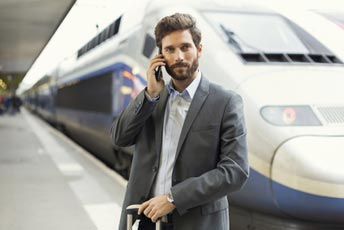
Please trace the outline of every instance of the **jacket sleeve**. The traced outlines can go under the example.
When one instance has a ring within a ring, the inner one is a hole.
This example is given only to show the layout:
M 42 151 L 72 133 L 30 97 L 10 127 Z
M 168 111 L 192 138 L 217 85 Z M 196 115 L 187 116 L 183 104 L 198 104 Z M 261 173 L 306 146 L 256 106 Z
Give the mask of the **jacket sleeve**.
M 129 146 L 135 144 L 136 138 L 142 129 L 144 125 L 146 120 L 150 117 L 155 107 L 157 102 L 148 100 L 145 95 L 145 90 L 143 90 L 128 106 L 120 115 L 119 118 L 114 121 L 112 125 L 111 132 L 112 144 L 123 147 Z
M 220 145 L 219 159 L 216 167 L 198 177 L 191 177 L 175 185 L 171 189 L 171 191 L 177 210 L 181 215 L 187 212 L 188 209 L 206 204 L 225 196 L 230 193 L 239 190 L 244 184 L 248 178 L 249 174 L 249 170 L 247 154 L 246 128 L 244 119 L 242 98 L 235 93 L 229 100 L 225 108 L 222 122 L 221 120 Z

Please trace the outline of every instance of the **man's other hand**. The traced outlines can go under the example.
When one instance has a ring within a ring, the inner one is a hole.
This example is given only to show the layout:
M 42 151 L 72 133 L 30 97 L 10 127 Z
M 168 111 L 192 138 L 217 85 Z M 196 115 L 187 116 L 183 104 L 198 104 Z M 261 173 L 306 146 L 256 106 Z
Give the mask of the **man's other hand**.
M 175 209 L 175 205 L 174 204 L 169 202 L 167 198 L 169 197 L 166 195 L 159 195 L 141 204 L 139 208 L 138 213 L 139 215 L 143 212 L 145 216 L 146 216 L 152 220 L 152 222 L 156 222 L 159 218 L 171 212 Z

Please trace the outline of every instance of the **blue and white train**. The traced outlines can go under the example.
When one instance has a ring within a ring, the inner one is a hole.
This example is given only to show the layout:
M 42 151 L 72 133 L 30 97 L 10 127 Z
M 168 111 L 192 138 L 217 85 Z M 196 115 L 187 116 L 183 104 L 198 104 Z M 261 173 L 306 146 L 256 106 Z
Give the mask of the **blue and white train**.
M 261 230 L 284 229 L 292 230 L 325 229 L 344 229 L 344 119 L 344 66 L 342 60 L 325 45 L 297 24 L 275 12 L 249 4 L 208 1 L 160 1 L 152 1 L 145 9 L 143 19 L 128 30 L 125 25 L 130 18 L 123 15 L 83 46 L 75 56 L 64 61 L 53 72 L 48 74 L 24 94 L 26 103 L 32 109 L 53 123 L 64 128 L 68 134 L 113 168 L 125 174 L 130 168 L 131 149 L 121 149 L 112 145 L 109 134 L 112 122 L 146 84 L 145 74 L 150 58 L 157 53 L 153 31 L 158 20 L 167 15 L 177 12 L 189 13 L 196 18 L 203 35 L 203 54 L 200 60 L 201 71 L 210 80 L 237 92 L 243 97 L 248 130 L 249 156 L 251 171 L 249 180 L 242 190 L 230 195 L 231 211 L 231 225 L 233 230 L 252 229 Z M 163 77 L 168 80 L 166 72 Z

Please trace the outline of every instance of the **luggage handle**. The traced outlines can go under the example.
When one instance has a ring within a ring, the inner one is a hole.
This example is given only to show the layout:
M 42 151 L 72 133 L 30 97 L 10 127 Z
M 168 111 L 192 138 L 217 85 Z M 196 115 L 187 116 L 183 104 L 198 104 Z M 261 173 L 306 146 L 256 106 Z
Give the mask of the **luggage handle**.
M 126 208 L 127 218 L 127 230 L 132 230 L 133 220 L 133 215 L 137 214 L 138 210 L 140 206 L 140 204 L 135 204 L 131 205 Z M 161 221 L 159 218 L 156 223 L 156 230 L 161 230 Z

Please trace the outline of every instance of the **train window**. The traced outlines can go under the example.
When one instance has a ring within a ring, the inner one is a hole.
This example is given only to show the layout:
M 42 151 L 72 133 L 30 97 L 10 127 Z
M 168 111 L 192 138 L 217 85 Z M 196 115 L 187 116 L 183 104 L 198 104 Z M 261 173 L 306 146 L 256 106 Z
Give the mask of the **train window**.
M 100 34 L 99 34 L 95 37 L 96 41 L 96 43 L 98 46 L 101 42 L 100 38 Z
M 112 36 L 113 36 L 118 33 L 121 20 L 122 16 L 109 26 L 107 27 L 100 33 L 95 37 L 88 42 L 85 46 L 86 46 L 86 49 L 84 51 L 83 48 L 80 50 L 78 50 L 78 58 L 86 53 Z
M 112 112 L 112 73 L 110 72 L 87 78 L 60 88 L 57 93 L 57 106 L 70 109 L 92 111 L 97 112 L 108 113 Z
M 245 13 L 219 12 L 207 12 L 205 14 L 210 23 L 218 32 L 223 38 L 227 42 L 239 53 L 257 53 L 261 52 L 268 53 L 309 53 L 309 51 L 284 18 L 276 14 Z M 269 31 L 265 29 L 269 27 Z
M 96 42 L 96 37 L 92 39 L 91 42 L 91 47 L 93 48 L 98 45 Z
M 82 54 L 82 49 L 79 49 L 77 53 L 77 57 L 80 57 Z
M 100 41 L 102 42 L 106 40 L 106 35 L 105 31 L 102 31 L 100 37 L 101 35 Z
M 122 17 L 123 16 L 119 17 L 118 20 L 117 18 L 115 22 L 111 24 L 111 35 L 113 35 L 117 34 L 119 30 L 120 24 Z
M 89 41 L 87 44 L 87 50 L 88 52 L 91 48 L 92 50 L 92 41 Z
M 82 47 L 82 48 L 78 50 L 78 57 L 82 56 L 84 52 L 84 47 Z
M 115 28 L 115 24 L 113 22 L 110 26 L 109 37 L 110 35 L 110 37 L 114 35 Z
M 310 34 L 303 29 L 301 27 L 289 20 L 287 20 L 294 30 L 297 33 L 304 43 L 306 43 L 308 48 L 310 51 L 310 53 L 317 54 L 328 54 L 328 55 L 332 54 L 331 51 L 330 51 L 321 43 Z
M 106 27 L 105 31 L 105 35 L 106 39 L 110 38 L 111 37 L 110 32 L 110 27 Z
M 155 45 L 155 40 L 150 34 L 146 34 L 143 48 L 143 52 L 142 52 L 145 57 L 149 58 L 152 54 L 156 46 Z
M 82 47 L 82 54 L 83 54 L 87 52 L 87 45 L 84 45 L 83 49 Z

